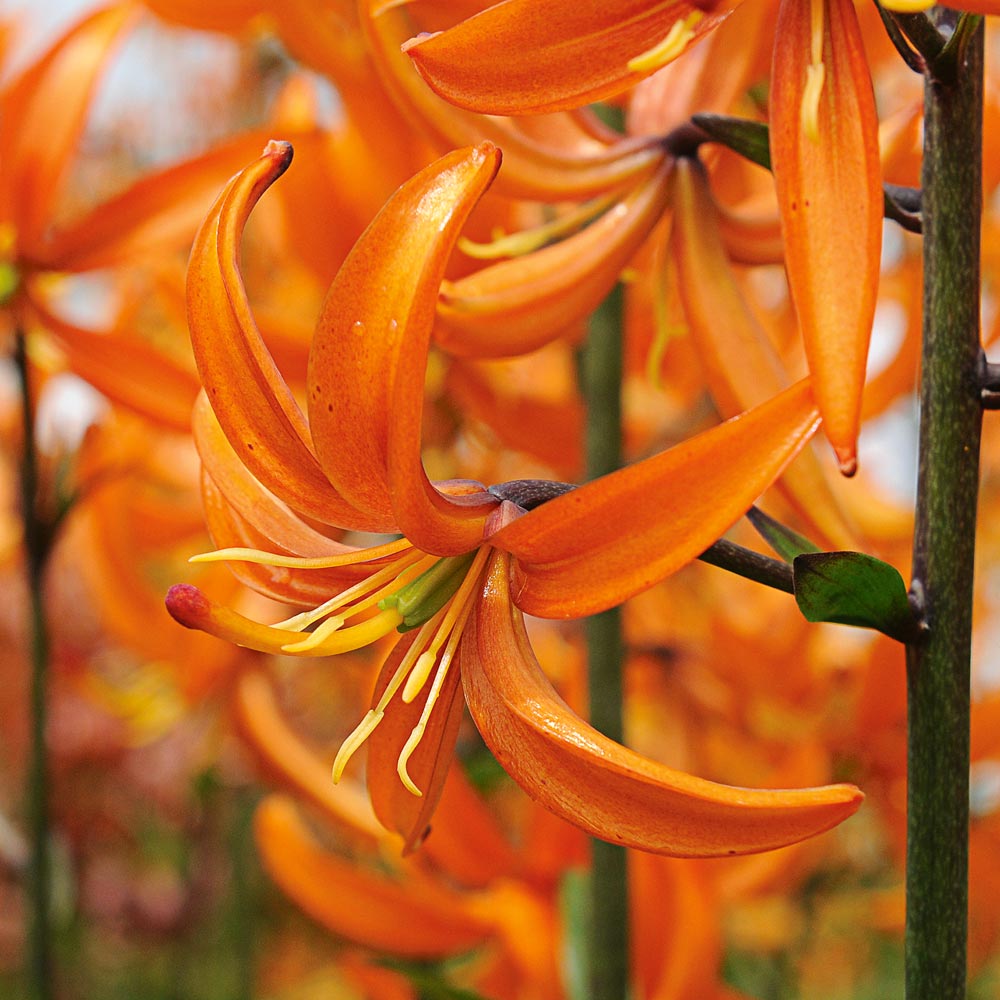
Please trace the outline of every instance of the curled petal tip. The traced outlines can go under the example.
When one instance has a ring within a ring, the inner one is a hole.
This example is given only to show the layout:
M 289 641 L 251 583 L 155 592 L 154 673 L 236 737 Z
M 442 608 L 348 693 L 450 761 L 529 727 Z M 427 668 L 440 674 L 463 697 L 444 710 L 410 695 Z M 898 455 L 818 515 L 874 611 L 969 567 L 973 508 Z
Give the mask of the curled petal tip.
M 858 467 L 858 463 L 856 453 L 853 449 L 845 449 L 837 448 L 836 453 L 839 465 L 839 469 L 842 475 L 847 478 L 851 478 L 856 474 Z
M 188 584 L 177 584 L 170 587 L 165 599 L 165 606 L 170 615 L 180 624 L 186 627 L 195 629 L 200 628 L 210 610 L 209 602 L 203 593 L 195 586 Z
M 275 160 L 280 168 L 280 172 L 277 176 L 284 172 L 292 161 L 294 151 L 290 142 L 282 140 L 276 140 L 272 139 L 267 142 L 262 153 L 263 156 L 270 157 Z

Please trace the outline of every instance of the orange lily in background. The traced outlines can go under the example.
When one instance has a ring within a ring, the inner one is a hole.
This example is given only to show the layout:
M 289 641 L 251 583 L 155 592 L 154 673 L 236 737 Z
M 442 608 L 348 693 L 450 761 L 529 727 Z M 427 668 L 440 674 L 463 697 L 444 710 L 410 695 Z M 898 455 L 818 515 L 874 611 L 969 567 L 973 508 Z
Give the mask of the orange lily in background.
M 70 28 L 23 70 L 0 85 L 0 148 L 4 149 L 0 183 L 0 306 L 13 325 L 32 335 L 38 329 L 52 335 L 64 349 L 68 364 L 113 398 L 158 420 L 177 426 L 178 404 L 188 410 L 198 383 L 181 362 L 143 340 L 129 325 L 131 302 L 109 329 L 80 328 L 60 313 L 56 278 L 113 267 L 129 267 L 163 253 L 181 251 L 193 235 L 220 182 L 246 161 L 264 140 L 260 133 L 248 133 L 221 143 L 205 153 L 141 177 L 121 193 L 71 219 L 63 219 L 62 196 L 73 168 L 76 148 L 85 127 L 92 98 L 105 69 L 136 19 L 133 4 L 115 4 L 94 12 Z M 160 390 L 166 377 L 165 401 L 155 399 L 149 389 L 153 370 Z
M 876 298 L 880 262 L 882 195 L 877 142 L 877 116 L 856 13 L 850 0 L 784 0 L 780 8 L 774 47 L 771 84 L 770 145 L 784 238 L 786 267 L 826 433 L 845 475 L 854 474 L 866 361 Z M 529 0 L 507 0 L 441 33 L 413 38 L 405 48 L 422 75 L 439 94 L 461 107 L 486 113 L 527 114 L 572 107 L 621 92 L 679 55 L 697 37 L 723 21 L 727 11 L 678 1 L 652 5 L 626 0 L 610 3 L 555 2 L 540 7 Z M 501 61 L 485 56 L 498 48 L 511 55 Z
M 337 756 L 337 776 L 360 744 L 369 741 L 368 784 L 380 821 L 403 834 L 408 849 L 420 842 L 444 782 L 461 716 L 460 679 L 486 739 L 544 805 L 597 835 L 656 852 L 698 856 L 755 851 L 802 839 L 834 825 L 857 809 L 862 797 L 851 785 L 781 792 L 735 789 L 697 779 L 641 757 L 599 735 L 560 702 L 533 659 L 521 631 L 521 610 L 550 617 L 578 617 L 619 603 L 697 556 L 742 514 L 814 432 L 818 422 L 808 382 L 679 446 L 578 489 L 556 487 L 562 495 L 524 513 L 540 499 L 516 485 L 490 491 L 476 482 L 431 483 L 421 464 L 420 439 L 424 373 L 439 289 L 450 253 L 468 216 L 499 168 L 500 152 L 490 144 L 451 153 L 419 173 L 392 197 L 355 246 L 330 288 L 313 343 L 309 366 L 307 423 L 260 339 L 239 273 L 242 228 L 254 204 L 291 161 L 291 147 L 275 142 L 224 190 L 196 240 L 189 273 L 189 323 L 205 394 L 196 412 L 196 439 L 204 463 L 210 531 L 223 549 L 207 558 L 242 562 L 241 575 L 266 593 L 310 609 L 273 627 L 258 624 L 212 602 L 194 587 L 179 584 L 167 596 L 169 610 L 181 623 L 263 651 L 317 657 L 357 649 L 398 630 L 405 633 L 382 666 L 371 709 Z M 341 528 L 403 535 L 395 541 L 362 549 L 332 541 L 302 517 Z
M 272 683 L 262 671 L 242 675 L 234 695 L 238 728 L 265 772 L 286 794 L 268 796 L 258 808 L 255 823 L 259 851 L 270 876 L 298 906 L 340 939 L 365 949 L 365 954 L 441 958 L 472 951 L 459 973 L 461 982 L 497 1000 L 557 1000 L 567 994 L 563 964 L 568 935 L 559 911 L 559 886 L 566 874 L 586 866 L 585 843 L 577 831 L 530 804 L 519 811 L 513 839 L 498 823 L 488 804 L 472 789 L 460 768 L 453 768 L 434 823 L 435 832 L 419 855 L 395 859 L 385 849 L 391 836 L 380 830 L 360 788 L 348 781 L 332 787 L 324 759 L 297 734 L 279 708 Z M 707 871 L 677 860 L 636 853 L 629 858 L 630 880 L 634 891 L 630 925 L 635 941 L 632 965 L 637 996 L 650 1000 L 737 997 L 720 985 L 721 936 L 717 894 Z M 319 818 L 341 847 L 335 851 L 323 846 L 309 828 L 306 813 Z M 544 834 L 549 850 L 539 851 L 538 834 Z

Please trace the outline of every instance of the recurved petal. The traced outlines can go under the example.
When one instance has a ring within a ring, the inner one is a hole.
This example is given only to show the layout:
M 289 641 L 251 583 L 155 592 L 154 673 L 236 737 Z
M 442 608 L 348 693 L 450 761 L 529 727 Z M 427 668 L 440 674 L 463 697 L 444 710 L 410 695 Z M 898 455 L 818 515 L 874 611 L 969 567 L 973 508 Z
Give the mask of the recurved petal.
M 472 550 L 481 537 L 484 518 L 494 504 L 486 494 L 450 498 L 429 482 L 421 462 L 421 429 L 426 361 L 439 289 L 450 253 L 468 216 L 499 168 L 500 152 L 490 143 L 449 153 L 416 175 L 394 194 L 355 245 L 329 289 L 310 352 L 308 379 L 308 404 L 313 443 L 326 476 L 344 498 L 372 522 L 394 525 L 418 547 L 436 555 Z
M 364 530 L 385 531 L 393 528 L 390 521 L 363 516 L 346 503 L 328 482 L 310 446 L 309 431 L 302 414 L 262 340 L 252 314 L 240 274 L 240 244 L 246 219 L 263 192 L 287 169 L 293 153 L 289 143 L 270 142 L 261 156 L 228 184 L 196 237 L 187 274 L 188 319 L 194 353 L 203 385 L 222 428 L 236 453 L 261 483 L 299 512 L 327 523 Z
M 588 315 L 608 293 L 623 268 L 658 221 L 666 205 L 670 164 L 666 157 L 654 174 L 625 194 L 590 226 L 560 241 L 526 255 L 492 265 L 463 278 L 443 283 L 437 309 L 436 342 L 450 352 L 461 356 L 506 357 L 533 351 Z
M 818 416 L 808 380 L 804 380 L 767 402 L 670 449 L 550 500 L 502 528 L 489 541 L 515 555 L 512 590 L 515 602 L 525 612 L 542 617 L 565 618 L 588 615 L 622 602 L 690 562 L 721 536 L 777 478 L 818 427 Z
M 550 0 L 542 5 L 533 0 L 505 0 L 443 32 L 418 36 L 403 47 L 433 90 L 451 103 L 476 112 L 496 115 L 550 112 L 574 108 L 620 93 L 682 52 L 696 38 L 715 27 L 729 12 L 705 12 L 709 5 L 680 0 L 650 3 L 645 0 Z
M 498 552 L 492 558 L 483 595 L 462 642 L 462 672 L 467 702 L 482 736 L 509 774 L 534 798 L 554 812 L 600 838 L 643 850 L 682 857 L 703 857 L 753 853 L 793 843 L 825 831 L 850 816 L 864 798 L 855 786 L 837 785 L 791 790 L 759 790 L 726 786 L 688 775 L 650 760 L 606 738 L 573 713 L 552 688 L 533 655 L 520 613 L 511 603 L 508 579 L 510 557 Z
M 0 205 L 0 216 L 15 223 L 22 252 L 32 258 L 41 250 L 45 230 L 52 217 L 52 209 L 86 120 L 94 88 L 126 25 L 136 12 L 133 4 L 121 3 L 96 11 L 68 31 L 0 95 L 0 145 L 4 156 L 3 201 Z
M 783 0 L 779 12 L 771 84 L 770 147 L 786 249 L 786 268 L 826 434 L 846 476 L 856 470 L 856 446 L 867 356 L 879 278 L 883 204 L 878 143 L 878 125 L 872 87 L 857 17 L 852 0 Z
M 492 928 L 472 914 L 461 896 L 436 886 L 432 891 L 421 883 L 396 881 L 323 849 L 308 829 L 291 799 L 275 795 L 264 800 L 255 814 L 255 834 L 262 861 L 269 874 L 304 911 L 336 935 L 369 948 L 399 956 L 422 958 L 442 958 L 466 951 L 489 938 Z

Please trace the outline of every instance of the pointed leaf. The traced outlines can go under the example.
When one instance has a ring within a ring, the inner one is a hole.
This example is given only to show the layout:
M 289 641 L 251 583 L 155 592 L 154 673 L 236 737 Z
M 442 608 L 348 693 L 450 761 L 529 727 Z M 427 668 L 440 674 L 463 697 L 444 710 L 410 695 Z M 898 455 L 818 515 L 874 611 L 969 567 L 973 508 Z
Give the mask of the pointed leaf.
M 762 405 L 655 456 L 618 471 L 551 500 L 501 529 L 490 542 L 516 555 L 513 590 L 515 603 L 528 613 L 546 617 L 564 618 L 591 614 L 627 599 L 693 560 L 727 530 L 773 482 L 818 427 L 818 419 L 807 379 Z
M 765 513 L 757 507 L 752 507 L 747 513 L 747 518 L 758 532 L 784 561 L 790 564 L 798 555 L 819 552 L 819 547 L 803 536 Z
M 535 659 L 524 628 L 523 617 L 510 601 L 508 557 L 498 552 L 491 559 L 484 593 L 462 642 L 461 657 L 467 703 L 483 738 L 511 776 L 543 806 L 600 838 L 655 853 L 689 857 L 751 853 L 793 843 L 829 829 L 853 813 L 863 800 L 860 791 L 846 784 L 795 790 L 757 790 L 731 787 L 697 778 L 650 760 L 606 738 L 573 713 L 554 691 Z
M 721 114 L 694 114 L 691 121 L 708 134 L 712 141 L 728 147 L 750 161 L 766 169 L 771 170 L 771 160 L 768 124 Z
M 910 606 L 906 587 L 900 574 L 893 566 L 866 554 L 857 552 L 819 552 L 800 555 L 793 560 L 795 599 L 803 616 L 810 622 L 830 622 L 875 629 L 902 642 L 913 641 L 919 634 L 918 622 Z

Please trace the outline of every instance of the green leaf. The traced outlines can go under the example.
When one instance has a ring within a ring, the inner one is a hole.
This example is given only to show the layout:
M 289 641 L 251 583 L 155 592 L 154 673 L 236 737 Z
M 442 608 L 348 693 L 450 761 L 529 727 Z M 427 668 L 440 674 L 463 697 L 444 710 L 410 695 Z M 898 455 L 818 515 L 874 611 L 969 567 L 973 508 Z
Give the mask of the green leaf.
M 732 149 L 747 159 L 769 170 L 771 166 L 769 142 L 769 133 L 767 124 L 746 119 L 716 114 L 697 114 L 692 117 L 692 121 L 710 136 L 711 140 Z
M 910 606 L 906 587 L 900 573 L 892 566 L 866 554 L 847 551 L 808 553 L 796 556 L 793 561 L 794 596 L 804 617 L 810 622 L 830 622 L 875 629 L 901 642 L 911 642 L 920 637 L 920 626 Z
M 754 528 L 785 562 L 790 563 L 799 555 L 820 552 L 820 548 L 807 538 L 768 515 L 756 507 L 751 507 L 746 516 Z

